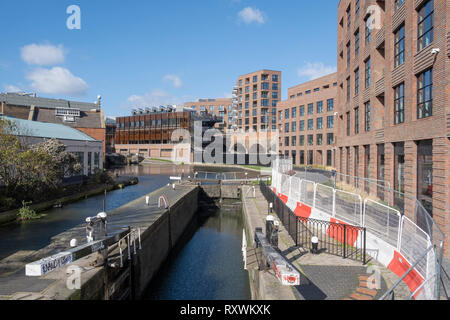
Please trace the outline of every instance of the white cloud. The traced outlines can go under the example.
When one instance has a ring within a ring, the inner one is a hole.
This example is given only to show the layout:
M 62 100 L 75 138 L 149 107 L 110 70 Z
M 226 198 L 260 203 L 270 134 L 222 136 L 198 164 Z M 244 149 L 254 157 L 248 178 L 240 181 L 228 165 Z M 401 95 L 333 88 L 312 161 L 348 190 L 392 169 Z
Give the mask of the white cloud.
M 264 14 L 259 9 L 250 7 L 246 7 L 238 13 L 238 16 L 239 20 L 247 24 L 250 24 L 254 22 L 260 24 L 264 24 L 265 22 Z
M 4 87 L 6 92 L 22 92 L 23 90 L 18 87 L 14 85 L 7 85 L 5 86 Z
M 179 76 L 173 75 L 169 75 L 171 74 L 164 76 L 163 81 L 173 82 L 172 83 L 172 85 L 176 88 L 181 88 L 183 85 L 182 81 Z
M 30 44 L 21 48 L 21 56 L 23 60 L 30 65 L 34 65 L 47 66 L 61 64 L 65 61 L 65 50 L 62 45 L 54 46 L 49 44 L 43 45 L 34 44 Z
M 73 75 L 69 70 L 61 67 L 54 67 L 50 69 L 39 68 L 26 75 L 27 80 L 31 81 L 31 88 L 41 93 L 54 94 L 82 95 L 88 88 L 87 83 L 82 79 Z
M 337 71 L 337 70 L 336 66 L 326 66 L 321 62 L 317 62 L 313 63 L 307 62 L 303 67 L 299 68 L 297 73 L 299 77 L 305 77 L 309 79 L 307 80 L 313 80 Z
M 164 91 L 159 89 L 156 89 L 143 95 L 131 95 L 127 100 L 129 106 L 134 107 L 146 107 L 150 106 L 171 105 L 173 104 L 178 105 L 182 104 L 182 100 Z

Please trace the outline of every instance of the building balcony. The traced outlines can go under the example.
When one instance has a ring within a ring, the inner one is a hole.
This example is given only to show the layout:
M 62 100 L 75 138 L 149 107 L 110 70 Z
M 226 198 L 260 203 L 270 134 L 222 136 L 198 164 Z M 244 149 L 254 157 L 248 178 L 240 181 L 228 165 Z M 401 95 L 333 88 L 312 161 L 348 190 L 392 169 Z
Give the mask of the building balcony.
M 375 46 L 378 50 L 379 49 L 383 47 L 384 47 L 385 37 L 385 28 L 384 26 L 376 33 L 375 38 Z

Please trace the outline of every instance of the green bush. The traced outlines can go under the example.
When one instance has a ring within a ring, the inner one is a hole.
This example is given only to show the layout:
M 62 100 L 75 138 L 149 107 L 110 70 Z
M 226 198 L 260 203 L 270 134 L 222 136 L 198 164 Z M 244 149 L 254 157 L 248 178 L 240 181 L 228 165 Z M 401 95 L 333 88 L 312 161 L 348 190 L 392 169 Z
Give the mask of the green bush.
M 29 220 L 36 219 L 37 217 L 36 212 L 29 207 L 29 204 L 31 204 L 31 202 L 28 202 L 22 201 L 22 208 L 20 209 L 18 214 L 21 220 Z
M 110 172 L 102 170 L 98 168 L 95 168 L 93 176 L 91 177 L 91 181 L 92 181 L 96 184 L 114 184 L 115 179 L 113 174 Z

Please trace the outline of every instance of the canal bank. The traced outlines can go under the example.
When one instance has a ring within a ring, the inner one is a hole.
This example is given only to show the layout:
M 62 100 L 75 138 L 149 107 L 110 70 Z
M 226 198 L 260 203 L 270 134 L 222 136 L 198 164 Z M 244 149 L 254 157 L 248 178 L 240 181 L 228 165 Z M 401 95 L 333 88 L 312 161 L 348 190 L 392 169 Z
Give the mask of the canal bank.
M 124 267 L 130 266 L 132 271 L 128 274 L 118 267 L 116 271 L 111 272 L 111 267 L 107 270 L 103 267 L 92 267 L 93 263 L 97 256 L 92 254 L 40 277 L 25 277 L 23 268 L 15 272 L 11 272 L 0 278 L 0 294 L 3 299 L 54 299 L 63 300 L 72 299 L 93 300 L 109 298 L 116 299 L 127 297 L 126 290 L 131 288 L 132 295 L 135 299 L 144 298 L 143 294 L 182 236 L 191 222 L 195 214 L 211 211 L 220 202 L 216 195 L 233 198 L 238 195 L 236 186 L 205 186 L 205 190 L 194 184 L 176 185 L 175 191 L 169 185 L 148 195 L 151 200 L 150 205 L 146 205 L 146 195 L 120 208 L 110 212 L 108 218 L 108 233 L 112 234 L 122 232 L 124 225 L 139 229 L 143 248 L 132 255 L 128 263 L 125 255 Z M 60 234 L 52 239 L 51 245 L 31 255 L 22 257 L 23 262 L 31 262 L 68 249 L 68 244 L 71 239 L 78 239 L 79 243 L 85 243 L 85 226 L 81 225 Z M 81 289 L 71 290 L 67 287 L 67 271 L 69 267 L 77 266 L 81 269 Z M 162 195 L 166 196 L 170 205 L 169 209 L 159 209 L 157 202 Z M 235 253 L 231 253 L 224 247 L 221 251 L 226 254 L 233 254 L 236 261 L 241 260 L 241 252 L 239 248 Z M 129 284 L 123 289 L 115 282 L 120 280 Z M 111 256 L 117 256 L 117 249 L 110 251 Z M 214 249 L 214 243 L 209 243 L 210 248 Z M 199 211 L 199 202 L 204 208 Z M 114 296 L 108 296 L 112 289 Z M 219 201 L 214 202 L 214 198 Z
M 43 202 L 38 204 L 30 205 L 30 209 L 34 210 L 36 213 L 40 213 L 55 207 L 69 204 L 84 199 L 102 194 L 105 192 L 109 192 L 115 190 L 122 189 L 128 186 L 135 185 L 140 181 L 137 177 L 119 177 L 114 184 L 110 185 L 106 185 L 98 186 L 88 190 L 56 199 Z M 12 223 L 17 220 L 20 209 L 16 209 L 7 211 L 4 212 L 0 212 L 0 226 Z

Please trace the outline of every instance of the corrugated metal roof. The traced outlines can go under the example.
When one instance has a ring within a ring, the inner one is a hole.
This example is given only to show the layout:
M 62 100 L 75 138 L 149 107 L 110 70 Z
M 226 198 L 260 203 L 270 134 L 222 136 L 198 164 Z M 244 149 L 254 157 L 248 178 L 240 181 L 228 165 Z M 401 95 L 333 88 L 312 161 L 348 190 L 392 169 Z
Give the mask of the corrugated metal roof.
M 32 137 L 37 137 L 41 138 L 70 140 L 85 141 L 97 141 L 88 135 L 78 130 L 64 125 L 52 123 L 46 123 L 26 120 L 10 117 L 0 117 L 6 119 L 16 124 L 19 131 L 14 134 Z
M 57 99 L 43 98 L 23 95 L 15 93 L 0 93 L 0 101 L 4 102 L 10 105 L 25 106 L 29 106 L 33 105 L 37 107 L 57 109 L 55 108 L 72 108 L 79 109 L 82 111 L 88 111 L 98 108 L 97 104 L 93 103 L 89 103 L 72 101 Z

